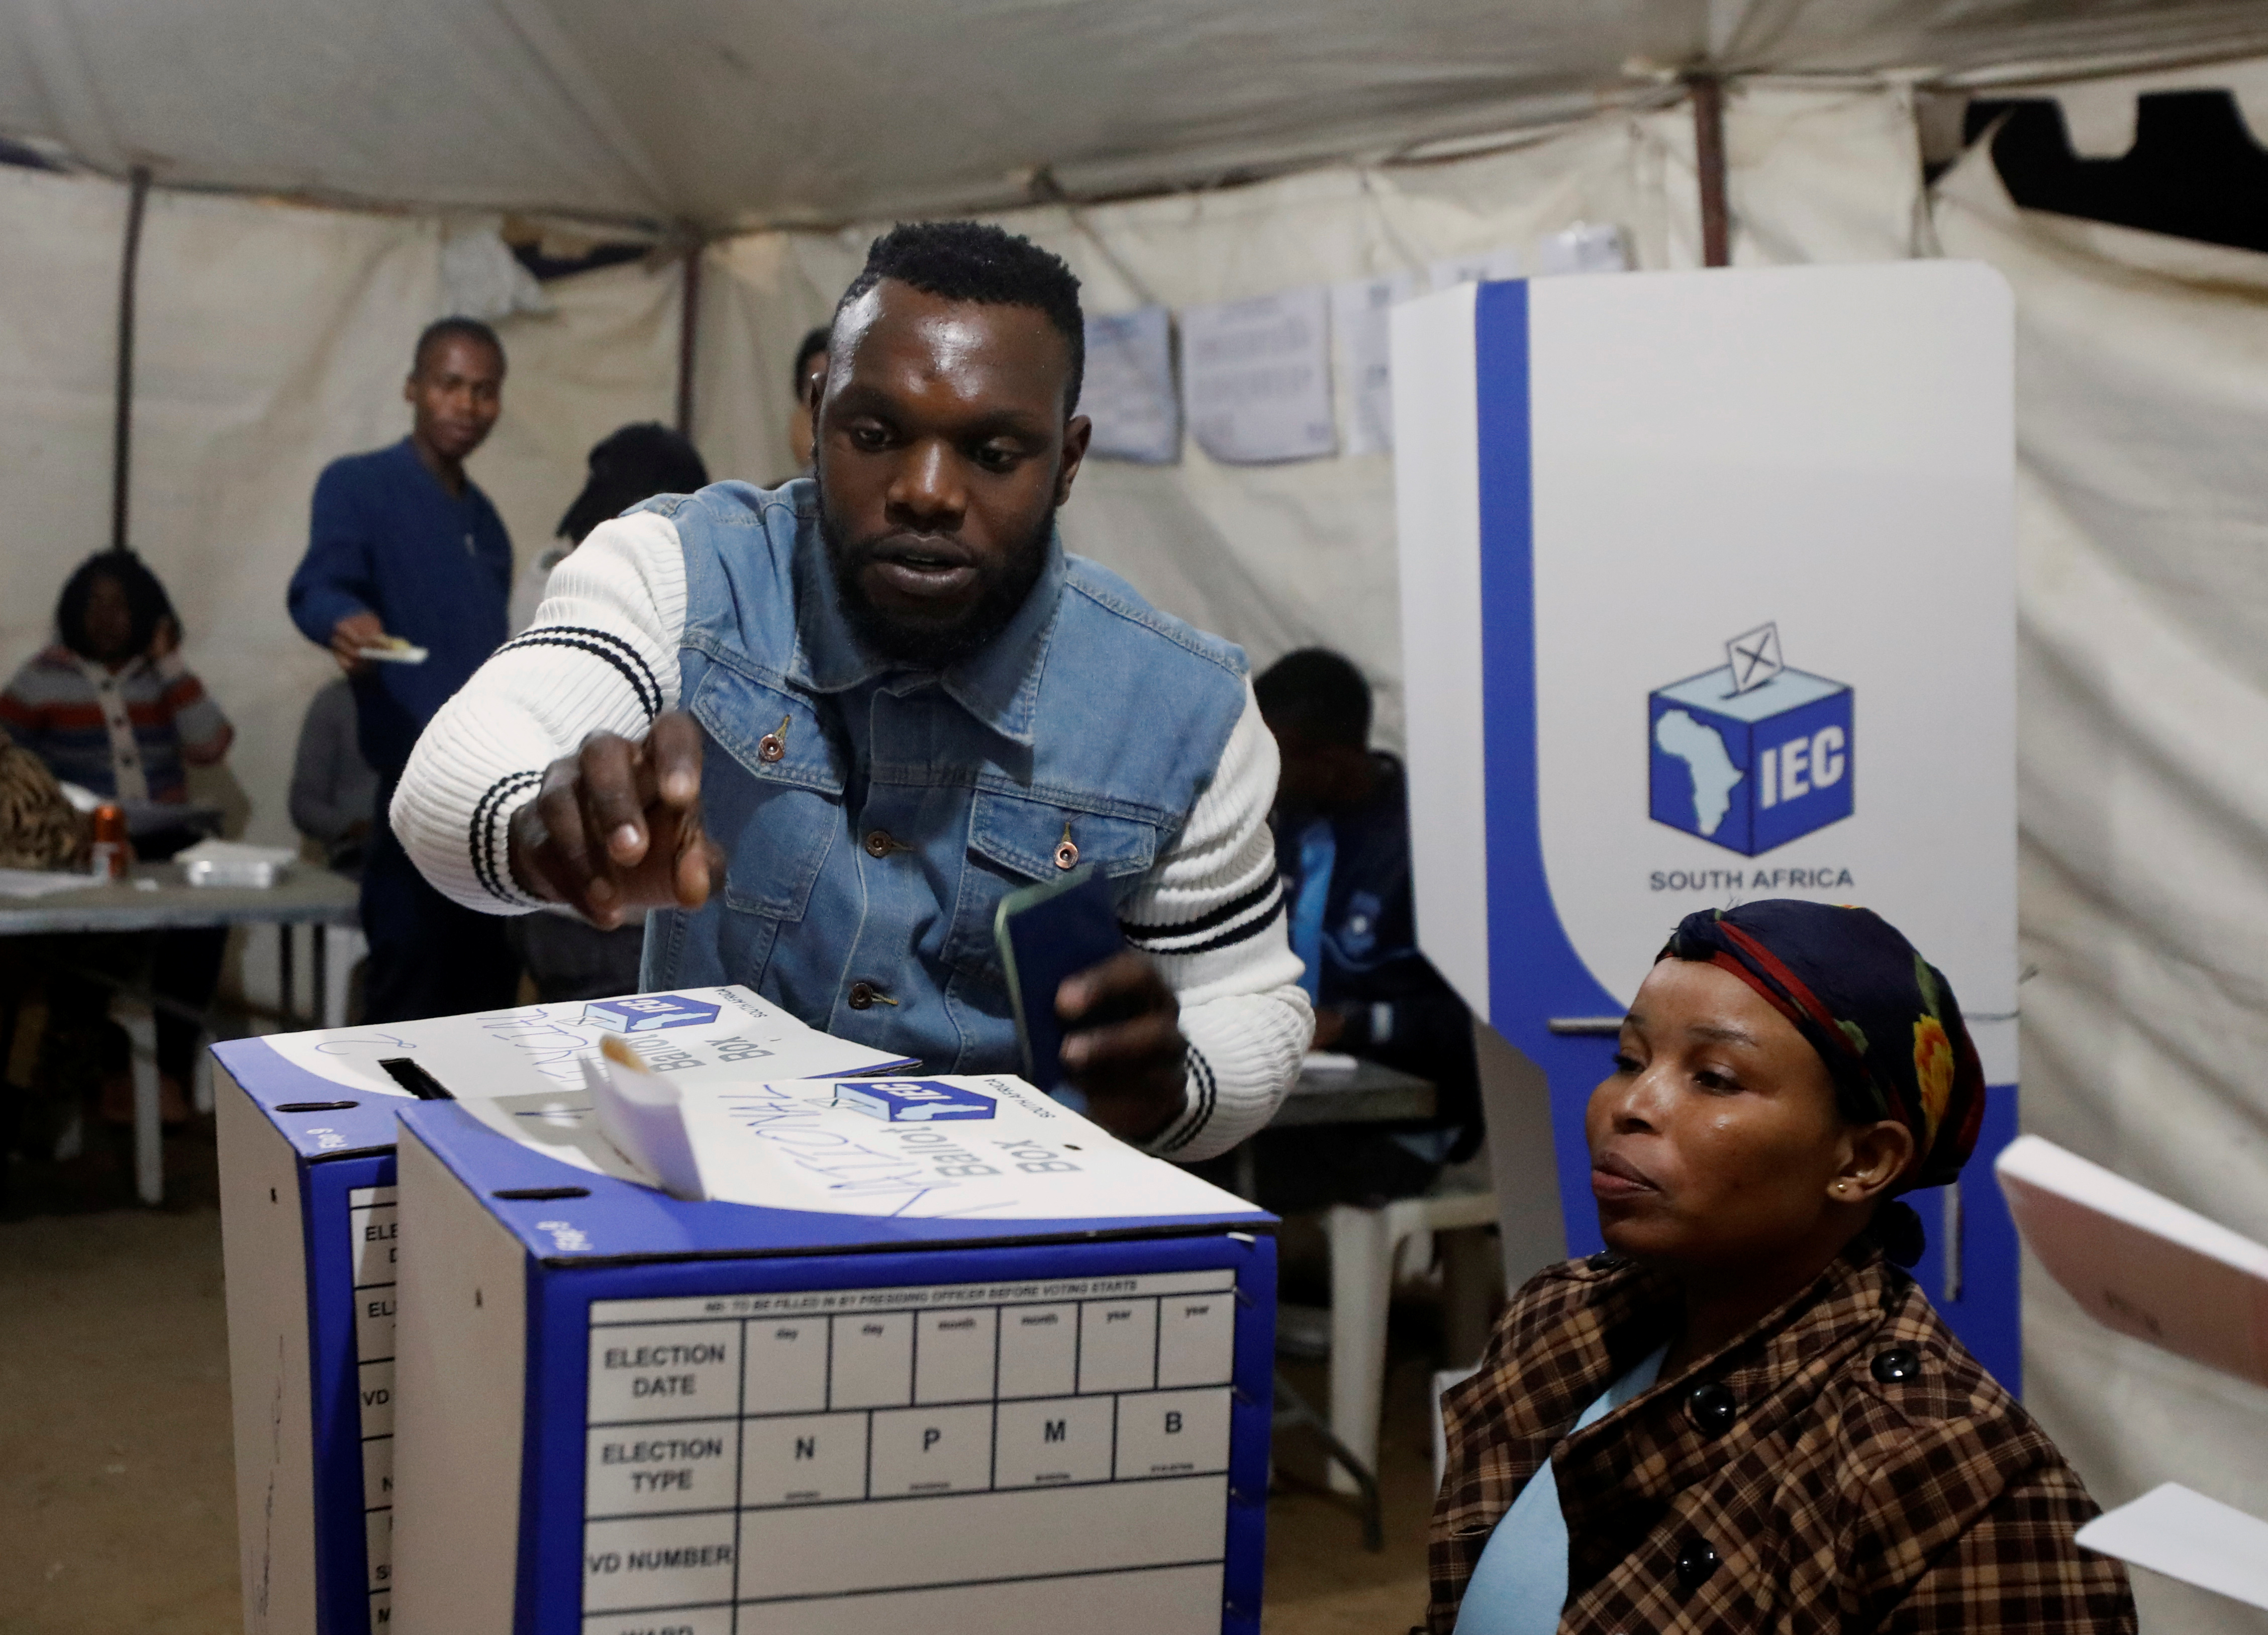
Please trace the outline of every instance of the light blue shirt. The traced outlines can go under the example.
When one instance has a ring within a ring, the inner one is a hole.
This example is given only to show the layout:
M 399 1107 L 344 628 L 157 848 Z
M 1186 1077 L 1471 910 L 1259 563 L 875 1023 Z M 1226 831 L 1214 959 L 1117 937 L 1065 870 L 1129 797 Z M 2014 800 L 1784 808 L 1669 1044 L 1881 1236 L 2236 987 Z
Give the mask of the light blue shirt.
M 1560 1506 L 1553 1465 L 1548 1459 L 1526 1484 L 1489 1538 L 1462 1602 L 1454 1635 L 1550 1635 L 1558 1628 L 1569 1588 L 1569 1537 Z M 1580 1431 L 1638 1396 L 1654 1383 L 1668 1349 L 1665 1344 L 1615 1381 L 1581 1413 L 1569 1434 Z

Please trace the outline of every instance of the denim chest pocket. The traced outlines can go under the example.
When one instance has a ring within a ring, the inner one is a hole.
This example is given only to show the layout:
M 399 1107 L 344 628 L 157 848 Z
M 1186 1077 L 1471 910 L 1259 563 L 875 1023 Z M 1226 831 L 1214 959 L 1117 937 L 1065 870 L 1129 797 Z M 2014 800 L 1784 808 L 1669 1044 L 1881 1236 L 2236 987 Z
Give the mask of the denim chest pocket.
M 739 913 L 791 922 L 801 920 L 833 840 L 843 826 L 842 801 L 843 781 L 834 746 L 828 740 L 807 700 L 721 666 L 712 666 L 695 692 L 688 708 L 721 755 L 703 769 L 704 817 L 711 835 L 727 852 L 725 906 Z
M 944 957 L 955 969 L 1003 990 L 1006 988 L 993 935 L 998 904 L 1009 893 L 1033 883 L 1058 879 L 1071 867 L 1093 864 L 1113 883 L 1122 902 L 1157 858 L 1160 827 L 1141 819 L 1088 812 L 1039 799 L 979 790 L 973 799 L 968 853 Z

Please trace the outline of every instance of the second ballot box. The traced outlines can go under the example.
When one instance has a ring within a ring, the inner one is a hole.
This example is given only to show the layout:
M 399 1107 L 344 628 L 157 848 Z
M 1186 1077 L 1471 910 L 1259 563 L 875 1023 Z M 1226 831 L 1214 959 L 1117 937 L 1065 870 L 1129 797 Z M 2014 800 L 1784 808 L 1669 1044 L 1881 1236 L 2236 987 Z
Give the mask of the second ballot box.
M 1272 1217 L 1114 1138 L 1016 1079 L 990 1078 L 764 1086 L 711 1108 L 700 1136 L 711 1199 L 688 1203 L 631 1182 L 576 1173 L 445 1102 L 404 1108 L 399 1164 L 404 1234 L 396 1359 L 406 1405 L 398 1421 L 395 1622 L 404 1631 L 543 1631 L 543 1635 L 822 1635 L 900 1627 L 996 1635 L 1076 1628 L 1084 1635 L 1194 1635 L 1258 1630 L 1276 1275 Z M 790 1206 L 715 1200 L 732 1186 Z
M 773 1069 L 799 1073 L 889 1071 L 895 1061 L 815 1032 L 744 988 L 721 987 L 230 1041 L 214 1046 L 243 1604 L 247 1635 L 368 1635 L 391 1627 L 392 1452 L 398 1395 L 394 1356 L 396 1109 L 452 1097 L 592 1173 L 625 1167 L 591 1129 L 578 1058 L 608 1032 L 629 1032 L 657 1066 L 685 1084 Z

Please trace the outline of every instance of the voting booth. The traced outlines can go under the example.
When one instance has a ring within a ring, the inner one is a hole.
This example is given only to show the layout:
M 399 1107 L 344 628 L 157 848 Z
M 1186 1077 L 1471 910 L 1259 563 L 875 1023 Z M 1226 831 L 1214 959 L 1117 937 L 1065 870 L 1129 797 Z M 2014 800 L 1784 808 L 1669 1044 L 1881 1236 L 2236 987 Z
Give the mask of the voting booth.
M 688 1084 L 770 1071 L 796 1075 L 889 1071 L 901 1063 L 816 1033 L 744 988 L 733 987 L 509 1010 L 475 1016 L 227 1041 L 214 1047 L 242 1588 L 249 1635 L 360 1635 L 391 1624 L 394 1434 L 397 1404 L 394 1337 L 399 1212 L 395 1191 L 396 1110 L 422 1098 L 455 1097 L 504 1128 L 516 1127 L 564 1162 L 593 1175 L 631 1172 L 590 1130 L 578 1060 L 608 1032 L 629 1032 Z
M 2012 1390 L 2021 1384 L 2017 1239 L 1987 1170 L 2017 1129 L 2012 298 L 1996 273 L 1971 263 L 1914 263 L 1566 277 L 1464 286 L 1403 305 L 1392 316 L 1398 532 L 1418 932 L 1424 950 L 1480 1016 L 1543 1071 L 1569 1252 L 1600 1248 L 1582 1112 L 1610 1064 L 1616 1025 L 1675 922 L 1693 910 L 1786 895 L 1872 907 L 1906 933 L 1954 985 L 1992 1086 L 1971 1184 L 1912 1195 L 1931 1241 L 1916 1274 L 1962 1339 Z
M 901 1628 L 981 1635 L 1078 1628 L 1085 1635 L 1194 1635 L 1258 1630 L 1276 1269 L 1270 1218 L 1170 1165 L 1127 1147 L 1017 1079 L 754 1085 L 709 1101 L 710 1127 L 690 1119 L 712 1190 L 762 1195 L 792 1206 L 677 1199 L 637 1183 L 570 1170 L 455 1103 L 420 1102 L 401 1109 L 401 1204 L 405 1227 L 400 1299 L 395 1620 L 403 1631 L 814 1635 Z

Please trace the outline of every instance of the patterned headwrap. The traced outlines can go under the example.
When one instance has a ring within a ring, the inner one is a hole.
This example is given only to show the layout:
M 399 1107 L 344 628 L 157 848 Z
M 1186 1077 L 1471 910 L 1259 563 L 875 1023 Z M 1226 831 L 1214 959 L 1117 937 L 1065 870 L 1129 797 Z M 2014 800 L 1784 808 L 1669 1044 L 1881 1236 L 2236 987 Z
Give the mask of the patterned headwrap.
M 1894 927 L 1868 910 L 1777 898 L 1687 916 L 1659 956 L 1713 964 L 1739 977 L 1791 1021 L 1827 1064 L 1845 1110 L 1903 1122 L 1915 1135 L 1915 1157 L 1890 1189 L 1891 1194 L 1953 1182 L 1975 1147 L 1984 1110 L 1985 1085 L 1978 1057 L 1948 983 Z

